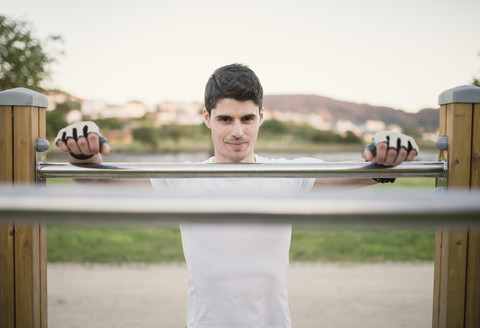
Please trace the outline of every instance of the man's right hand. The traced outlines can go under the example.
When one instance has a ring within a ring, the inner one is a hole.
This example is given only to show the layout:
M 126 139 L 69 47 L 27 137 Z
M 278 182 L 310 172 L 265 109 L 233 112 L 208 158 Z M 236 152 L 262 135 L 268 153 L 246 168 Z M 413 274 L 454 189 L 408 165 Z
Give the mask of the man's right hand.
M 102 158 L 100 154 L 109 155 L 110 149 L 107 141 L 100 133 L 98 126 L 93 122 L 89 121 L 73 123 L 59 131 L 55 140 L 55 144 L 64 152 L 69 153 L 69 160 L 73 163 L 102 163 Z

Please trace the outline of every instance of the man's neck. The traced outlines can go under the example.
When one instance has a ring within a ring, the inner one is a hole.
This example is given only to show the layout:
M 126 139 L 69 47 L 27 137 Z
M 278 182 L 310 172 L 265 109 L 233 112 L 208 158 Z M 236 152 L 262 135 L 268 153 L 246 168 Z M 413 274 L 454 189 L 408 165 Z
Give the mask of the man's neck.
M 256 158 L 254 154 L 253 154 L 250 156 L 240 161 L 237 161 L 231 160 L 222 156 L 214 155 L 213 160 L 214 163 L 223 164 L 241 164 L 256 163 Z

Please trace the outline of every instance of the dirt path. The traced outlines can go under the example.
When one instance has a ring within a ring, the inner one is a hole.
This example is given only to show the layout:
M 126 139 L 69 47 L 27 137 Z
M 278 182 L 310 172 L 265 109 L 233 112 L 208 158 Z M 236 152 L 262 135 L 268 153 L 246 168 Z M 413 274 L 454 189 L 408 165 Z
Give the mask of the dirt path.
M 289 272 L 289 298 L 294 328 L 331 327 L 341 328 L 346 327 L 431 327 L 431 320 L 433 285 L 433 263 L 341 264 L 309 263 L 292 263 Z M 185 326 L 187 273 L 183 264 L 156 264 L 152 265 L 132 264 L 119 266 L 103 265 L 48 264 L 48 311 L 50 328 L 99 327 L 103 328 L 114 327 L 160 327 L 165 328 Z

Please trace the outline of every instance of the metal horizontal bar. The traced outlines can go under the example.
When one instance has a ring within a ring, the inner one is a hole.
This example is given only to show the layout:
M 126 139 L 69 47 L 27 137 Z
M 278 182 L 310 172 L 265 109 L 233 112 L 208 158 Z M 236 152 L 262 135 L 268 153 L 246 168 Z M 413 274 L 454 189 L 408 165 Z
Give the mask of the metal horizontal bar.
M 217 195 L 193 194 L 187 195 L 164 194 L 141 188 L 134 188 L 130 186 L 116 185 L 115 189 L 98 187 L 44 188 L 0 188 L 0 223 L 15 221 L 44 221 L 48 223 L 128 223 L 132 224 L 149 223 L 169 224 L 195 222 L 209 223 L 213 222 L 232 223 L 280 223 L 345 226 L 349 227 L 410 227 L 467 226 L 480 228 L 480 193 L 456 190 L 447 192 L 414 192 L 410 191 L 386 193 L 370 192 L 362 189 L 362 192 L 348 192 L 328 189 L 323 192 L 314 192 L 304 196 L 270 195 L 266 197 L 257 195 L 236 193 Z
M 74 165 L 67 163 L 53 163 L 43 162 L 37 164 L 37 174 L 40 179 L 53 178 L 98 179 L 121 178 L 175 178 L 218 177 L 276 177 L 299 178 L 303 177 L 332 178 L 370 178 L 374 177 L 381 178 L 404 177 L 445 177 L 447 170 L 446 163 L 441 161 L 419 162 L 405 162 L 397 166 L 390 167 L 364 162 L 331 162 L 309 163 L 290 163 L 220 164 L 192 163 L 105 163 L 98 165 Z

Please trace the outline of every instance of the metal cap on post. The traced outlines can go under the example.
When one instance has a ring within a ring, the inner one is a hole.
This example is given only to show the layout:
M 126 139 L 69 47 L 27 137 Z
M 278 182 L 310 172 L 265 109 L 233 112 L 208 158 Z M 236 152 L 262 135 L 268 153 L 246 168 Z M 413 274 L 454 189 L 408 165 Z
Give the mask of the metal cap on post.
M 22 87 L 12 89 L 3 91 L 0 92 L 0 106 L 27 106 L 44 108 L 48 108 L 48 100 L 46 96 L 42 94 L 32 90 Z
M 454 103 L 480 103 L 480 87 L 472 85 L 464 85 L 446 90 L 439 95 L 438 100 L 438 105 L 444 105 Z

